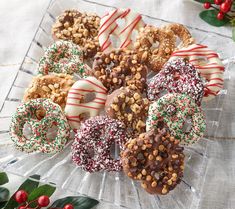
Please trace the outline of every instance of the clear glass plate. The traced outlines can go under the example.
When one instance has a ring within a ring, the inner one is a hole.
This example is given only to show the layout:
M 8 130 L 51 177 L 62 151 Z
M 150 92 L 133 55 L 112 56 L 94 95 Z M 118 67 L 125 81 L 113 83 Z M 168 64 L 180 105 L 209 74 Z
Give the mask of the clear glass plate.
M 182 183 L 174 190 L 165 196 L 150 195 L 141 188 L 139 184 L 126 177 L 122 172 L 116 173 L 101 172 L 93 173 L 87 173 L 72 163 L 70 149 L 71 143 L 60 153 L 53 155 L 48 155 L 40 153 L 33 153 L 29 154 L 17 151 L 14 147 L 9 135 L 9 127 L 11 119 L 11 115 L 15 112 L 16 108 L 21 102 L 24 92 L 33 78 L 37 73 L 37 62 L 44 53 L 44 49 L 53 42 L 50 31 L 56 17 L 66 9 L 76 8 L 82 11 L 94 12 L 101 15 L 106 11 L 112 10 L 113 7 L 91 1 L 83 0 L 56 0 L 50 2 L 49 6 L 39 26 L 20 68 L 0 110 L 0 169 L 25 177 L 35 174 L 41 175 L 41 181 L 47 183 L 53 182 L 60 188 L 71 192 L 89 196 L 100 200 L 102 204 L 99 208 L 112 208 L 161 209 L 196 209 L 200 203 L 201 191 L 204 184 L 204 177 L 206 172 L 208 159 L 207 150 L 207 146 L 217 146 L 213 139 L 217 130 L 223 108 L 223 100 L 227 93 L 227 83 L 229 79 L 229 71 L 234 65 L 232 61 L 235 50 L 230 48 L 232 41 L 230 38 L 194 28 L 188 27 L 198 43 L 207 45 L 212 49 L 218 52 L 225 65 L 225 83 L 224 88 L 216 98 L 207 103 L 202 104 L 204 110 L 206 114 L 207 128 L 204 138 L 200 140 L 197 144 L 185 148 L 186 160 L 185 173 Z M 142 15 L 145 22 L 157 26 L 168 23 L 148 14 L 147 13 Z

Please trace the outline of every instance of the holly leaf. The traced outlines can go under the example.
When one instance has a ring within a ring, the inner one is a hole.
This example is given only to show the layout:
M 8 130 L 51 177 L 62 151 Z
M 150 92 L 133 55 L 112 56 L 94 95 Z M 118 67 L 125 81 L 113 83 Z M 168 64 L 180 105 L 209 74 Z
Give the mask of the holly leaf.
M 36 188 L 38 187 L 39 183 L 40 182 L 36 181 L 40 179 L 40 176 L 38 175 L 34 175 L 29 177 L 31 178 L 31 179 L 27 179 L 17 190 L 17 191 L 20 190 L 24 190 L 29 194 Z M 9 200 L 4 208 L 5 209 L 11 209 L 15 208 L 19 205 L 15 200 L 14 198 L 15 194 L 13 194 Z M 34 180 L 30 180 L 32 179 L 36 179 Z
M 4 208 L 5 204 L 6 206 L 7 201 L 3 202 L 1 202 L 0 205 L 0 209 L 3 208 Z
M 7 188 L 1 187 L 0 188 L 0 203 L 8 201 L 10 192 L 9 191 Z
M 233 27 L 232 30 L 232 38 L 235 43 L 235 27 Z
M 2 185 L 8 183 L 9 181 L 7 174 L 4 172 L 0 172 L 0 185 Z
M 56 188 L 52 186 L 48 185 L 43 185 L 33 190 L 30 194 L 28 198 L 28 200 L 29 202 L 33 200 L 35 200 L 39 197 L 43 195 L 45 195 L 49 197 L 55 192 Z M 36 203 L 32 203 L 31 205 L 30 203 L 30 207 L 36 207 L 37 205 Z
M 214 4 L 214 0 L 193 0 L 200 3 L 204 3 L 208 2 L 212 4 Z
M 213 26 L 220 27 L 228 23 L 230 20 L 225 16 L 223 20 L 218 20 L 217 17 L 218 12 L 214 10 L 205 10 L 207 11 L 202 11 L 199 15 L 201 19 L 202 19 L 209 24 Z
M 90 209 L 92 208 L 99 203 L 97 200 L 88 197 L 76 196 L 71 196 L 56 200 L 50 207 L 50 209 L 55 208 L 62 208 L 67 204 L 72 204 L 74 208 L 75 209 Z

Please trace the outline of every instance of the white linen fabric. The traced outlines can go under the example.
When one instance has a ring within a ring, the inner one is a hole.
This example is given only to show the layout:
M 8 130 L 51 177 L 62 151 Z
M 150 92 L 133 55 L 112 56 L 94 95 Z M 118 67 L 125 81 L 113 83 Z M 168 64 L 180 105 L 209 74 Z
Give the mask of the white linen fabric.
M 33 0 L 1 0 L 0 3 L 0 107 L 14 79 L 16 73 L 30 44 L 42 17 L 49 3 L 49 0 L 31 1 Z M 234 81 L 235 76 L 232 72 L 229 87 L 229 94 L 226 98 L 219 128 L 217 133 L 216 146 L 210 146 L 207 153 L 209 157 L 202 197 L 199 207 L 201 209 L 230 209 L 235 208 L 235 156 L 234 152 L 235 148 L 235 128 L 235 106 L 233 105 L 235 101 L 235 94 L 233 94 L 235 87 Z M 163 20 L 182 23 L 189 26 L 203 30 L 215 32 L 224 36 L 231 36 L 231 28 L 227 27 L 216 28 L 205 23 L 198 17 L 198 13 L 202 10 L 202 5 L 193 2 L 189 0 L 147 0 L 143 1 L 135 0 L 90 0 L 90 1 L 107 4 L 117 7 L 130 7 L 143 14 L 150 15 Z

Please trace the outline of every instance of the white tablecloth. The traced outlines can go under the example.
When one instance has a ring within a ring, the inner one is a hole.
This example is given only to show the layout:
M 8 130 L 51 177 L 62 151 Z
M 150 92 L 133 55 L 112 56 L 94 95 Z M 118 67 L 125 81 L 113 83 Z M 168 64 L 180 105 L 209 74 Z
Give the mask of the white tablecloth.
M 50 0 L 42 0 L 38 1 L 28 0 L 1 0 L 0 3 L 0 107 L 13 81 L 16 72 L 20 65 L 27 50 L 48 4 Z M 231 139 L 217 139 L 217 146 L 210 147 L 209 152 L 209 160 L 206 175 L 206 183 L 203 189 L 203 197 L 199 207 L 202 209 L 235 209 L 235 183 L 234 179 L 235 175 L 235 142 Z M 202 5 L 194 3 L 189 0 L 147 0 L 143 1 L 135 0 L 100 0 L 96 2 L 122 7 L 131 7 L 142 14 L 146 14 L 150 13 L 156 17 L 164 20 L 183 23 L 183 24 L 207 31 L 212 31 L 227 36 L 231 36 L 231 29 L 227 27 L 216 28 L 212 27 L 201 21 L 197 14 L 202 10 Z M 235 99 L 233 79 L 235 74 L 232 74 L 232 82 L 229 86 L 230 90 L 229 99 L 225 101 L 225 108 L 222 117 L 221 127 L 219 127 L 218 137 L 230 138 L 235 135 L 235 129 L 232 130 L 235 125 L 235 108 L 234 103 Z

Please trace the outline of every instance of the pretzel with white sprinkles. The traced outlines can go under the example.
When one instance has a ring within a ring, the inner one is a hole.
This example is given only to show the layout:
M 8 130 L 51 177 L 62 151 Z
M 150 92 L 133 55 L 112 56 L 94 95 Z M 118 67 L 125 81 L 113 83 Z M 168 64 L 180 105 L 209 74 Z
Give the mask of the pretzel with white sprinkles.
M 99 42 L 101 47 L 101 51 L 108 52 L 109 52 L 114 49 L 114 45 L 113 47 L 110 37 L 112 35 L 113 35 L 120 39 L 120 43 L 118 47 L 116 48 L 132 48 L 133 43 L 132 42 L 132 38 L 131 36 L 134 30 L 138 30 L 137 31 L 141 28 L 145 26 L 145 24 L 142 19 L 142 16 L 139 14 L 134 12 L 129 9 L 120 9 L 120 8 L 109 12 L 101 18 L 100 25 L 99 33 L 98 34 Z M 124 28 L 122 28 L 115 22 L 119 19 L 124 19 L 125 23 Z
M 70 124 L 72 129 L 78 129 L 80 126 L 81 119 L 81 115 L 85 113 L 88 113 L 90 117 L 97 116 L 102 108 L 104 108 L 107 96 L 107 90 L 99 80 L 98 80 L 94 77 L 87 77 L 85 78 L 77 81 L 71 88 L 68 94 L 67 101 L 65 109 L 65 113 L 68 120 Z M 84 98 L 88 93 L 93 93 L 95 94 L 95 98 L 91 101 L 86 103 L 83 103 Z
M 29 152 L 37 151 L 45 153 L 56 153 L 62 150 L 66 144 L 69 138 L 70 132 L 70 128 L 65 116 L 62 111 L 59 105 L 54 103 L 50 99 L 38 98 L 40 99 L 35 99 L 23 104 L 18 107 L 16 112 L 13 116 L 10 128 L 10 133 L 12 141 L 15 143 L 16 148 L 22 151 Z M 48 129 L 53 127 L 54 125 L 58 128 L 56 136 L 53 140 L 49 139 L 47 135 Z M 30 125 L 32 132 L 32 136 L 25 136 L 23 130 L 25 124 Z M 44 110 L 45 111 L 42 118 L 38 116 L 41 116 L 38 111 Z
M 180 58 L 188 58 L 190 63 L 194 65 L 195 67 L 199 72 L 201 77 L 203 77 L 206 81 L 204 85 L 204 94 L 203 101 L 208 101 L 214 98 L 219 92 L 223 87 L 224 79 L 223 81 L 224 67 L 217 53 L 212 50 L 211 50 L 206 46 L 198 44 L 193 44 L 186 48 L 183 48 L 174 52 L 171 57 L 170 60 Z

